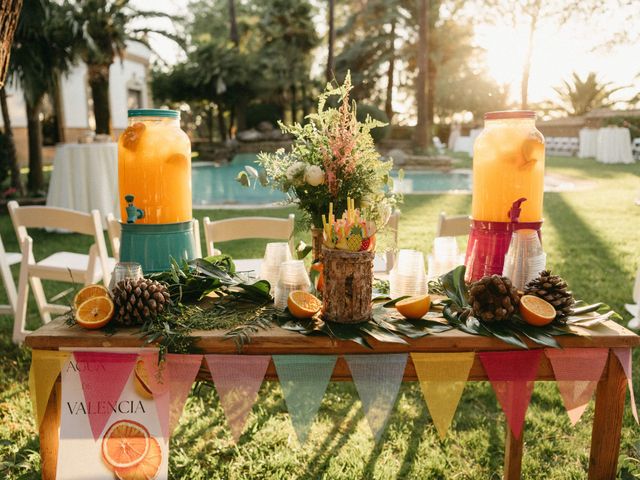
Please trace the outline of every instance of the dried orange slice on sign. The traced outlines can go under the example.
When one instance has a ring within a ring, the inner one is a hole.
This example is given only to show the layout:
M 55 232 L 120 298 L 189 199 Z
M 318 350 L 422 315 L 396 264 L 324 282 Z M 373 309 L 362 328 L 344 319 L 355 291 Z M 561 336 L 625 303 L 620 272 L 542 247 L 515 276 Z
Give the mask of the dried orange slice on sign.
M 109 293 L 107 289 L 103 286 L 98 284 L 92 284 L 84 287 L 75 295 L 74 300 L 74 307 L 77 311 L 78 307 L 87 300 L 94 297 L 108 297 Z
M 162 451 L 160 445 L 156 439 L 150 436 L 149 441 L 149 448 L 147 453 L 141 461 L 133 466 L 126 468 L 116 468 L 114 472 L 116 476 L 119 480 L 152 480 L 156 478 L 162 462 Z
M 106 325 L 112 318 L 114 314 L 114 305 L 112 301 L 109 297 L 94 297 L 88 299 L 79 306 L 75 313 L 75 319 L 79 326 L 89 329 L 97 329 Z
M 143 360 L 138 360 L 135 367 L 134 372 L 134 387 L 136 391 L 141 398 L 148 399 L 153 399 L 153 394 L 151 388 L 149 385 L 149 376 Z
M 431 303 L 430 295 L 422 295 L 420 296 L 415 296 L 404 299 L 396 303 L 395 306 L 399 313 L 406 317 L 406 318 L 416 320 L 421 318 L 429 311 Z
M 322 306 L 321 301 L 313 295 L 303 290 L 297 290 L 290 293 L 288 298 L 287 305 L 290 312 L 294 317 L 302 319 L 305 318 L 309 318 L 319 311 Z
M 534 295 L 523 295 L 520 300 L 520 313 L 523 319 L 528 323 L 535 326 L 543 326 L 552 322 L 556 316 L 556 310 L 550 303 Z
M 103 459 L 109 468 L 113 470 L 120 469 L 125 469 L 138 464 L 143 461 L 149 452 L 151 442 L 149 434 L 146 428 L 142 425 L 136 422 L 129 420 L 120 420 L 111 425 L 103 437 L 101 450 Z

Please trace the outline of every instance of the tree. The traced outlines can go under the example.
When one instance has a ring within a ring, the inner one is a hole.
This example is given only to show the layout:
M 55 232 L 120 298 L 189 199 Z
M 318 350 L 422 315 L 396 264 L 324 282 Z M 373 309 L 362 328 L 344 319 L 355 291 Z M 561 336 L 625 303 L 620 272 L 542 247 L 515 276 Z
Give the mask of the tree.
M 526 28 L 528 33 L 527 45 L 524 57 L 520 88 L 522 109 L 527 109 L 529 105 L 528 93 L 536 33 L 541 24 L 548 23 L 561 27 L 572 21 L 582 20 L 587 21 L 592 21 L 600 15 L 608 15 L 610 11 L 626 6 L 627 0 L 614 0 L 610 2 L 604 2 L 597 0 L 487 0 L 487 6 L 483 9 L 492 21 L 504 22 L 507 18 L 515 28 Z
M 328 34 L 327 47 L 328 49 L 326 71 L 325 76 L 327 82 L 331 82 L 335 73 L 335 64 L 334 51 L 336 35 L 335 32 L 335 0 L 328 0 Z
M 560 98 L 559 108 L 572 116 L 579 116 L 584 115 L 592 110 L 600 108 L 607 108 L 613 106 L 616 102 L 610 99 L 612 94 L 627 87 L 613 87 L 611 82 L 600 83 L 595 72 L 590 72 L 583 81 L 576 72 L 573 72 L 571 82 L 564 80 L 561 86 L 553 88 Z
M 42 169 L 42 136 L 40 116 L 44 96 L 55 88 L 59 74 L 66 71 L 72 63 L 73 56 L 72 45 L 72 25 L 64 8 L 50 0 L 25 0 L 23 9 L 13 42 L 10 64 L 10 72 L 11 80 L 20 86 L 24 94 L 28 131 L 29 169 L 27 186 L 30 191 L 37 192 L 44 188 L 44 181 Z
M 417 120 L 414 141 L 415 148 L 422 151 L 426 151 L 431 144 L 431 124 L 428 118 L 428 110 L 427 83 L 429 76 L 428 67 L 429 69 L 429 34 L 430 18 L 429 14 L 430 6 L 430 0 L 419 0 L 419 28 L 418 33 L 419 37 L 417 45 L 418 69 L 418 74 L 416 84 L 416 94 Z
M 8 68 L 12 42 L 17 25 L 23 2 L 22 0 L 4 0 L 0 5 L 0 88 L 3 88 Z
M 176 37 L 165 32 L 147 28 L 132 28 L 132 21 L 141 18 L 165 17 L 169 15 L 160 12 L 136 10 L 129 5 L 130 0 L 79 0 L 67 3 L 73 14 L 75 24 L 73 30 L 76 34 L 76 48 L 82 60 L 88 65 L 88 82 L 91 90 L 96 126 L 96 134 L 110 134 L 109 70 L 116 58 L 122 59 L 128 42 L 138 42 L 148 46 L 146 36 L 150 33 L 158 33 L 177 41 Z

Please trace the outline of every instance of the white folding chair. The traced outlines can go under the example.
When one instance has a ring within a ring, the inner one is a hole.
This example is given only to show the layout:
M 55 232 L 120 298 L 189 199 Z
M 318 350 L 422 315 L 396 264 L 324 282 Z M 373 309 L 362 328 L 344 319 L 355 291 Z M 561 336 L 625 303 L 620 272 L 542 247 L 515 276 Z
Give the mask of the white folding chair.
M 7 205 L 19 242 L 22 255 L 18 288 L 18 295 L 14 323 L 13 340 L 16 344 L 22 342 L 27 333 L 25 328 L 29 287 L 31 285 L 42 321 L 46 323 L 50 321 L 52 313 L 66 313 L 69 309 L 67 305 L 52 304 L 47 301 L 41 281 L 42 279 L 85 284 L 96 283 L 101 280 L 107 286 L 116 260 L 108 257 L 102 229 L 102 224 L 99 211 L 94 209 L 90 214 L 61 208 L 34 206 L 20 207 L 17 202 L 12 201 Z M 33 240 L 28 233 L 27 228 L 41 228 L 54 229 L 92 236 L 94 241 L 87 254 L 74 253 L 64 251 L 56 252 L 42 260 L 36 262 L 33 251 Z
M 469 234 L 471 226 L 471 221 L 470 217 L 466 215 L 458 216 L 447 216 L 445 212 L 440 212 L 436 232 L 436 237 L 451 236 L 461 236 Z
M 116 219 L 112 213 L 106 215 L 107 228 L 108 236 L 113 256 L 118 262 L 119 260 L 121 229 L 121 223 Z M 200 240 L 199 225 L 198 219 L 192 219 L 195 250 L 196 259 L 202 257 L 202 252 Z
M 284 240 L 288 242 L 290 250 L 294 253 L 294 240 L 293 236 L 295 216 L 291 213 L 286 219 L 267 217 L 241 217 L 215 221 L 211 221 L 208 216 L 203 218 L 203 225 L 206 245 L 207 255 L 217 255 L 222 252 L 214 247 L 216 242 L 221 242 L 244 239 L 263 239 Z M 237 271 L 254 271 L 259 274 L 260 259 L 242 259 L 234 261 Z
M 16 287 L 11 273 L 10 266 L 15 264 L 20 263 L 22 257 L 20 253 L 6 252 L 1 236 L 0 239 L 0 275 L 2 279 L 9 304 L 0 304 L 0 314 L 15 315 L 15 310 L 17 302 L 17 298 Z

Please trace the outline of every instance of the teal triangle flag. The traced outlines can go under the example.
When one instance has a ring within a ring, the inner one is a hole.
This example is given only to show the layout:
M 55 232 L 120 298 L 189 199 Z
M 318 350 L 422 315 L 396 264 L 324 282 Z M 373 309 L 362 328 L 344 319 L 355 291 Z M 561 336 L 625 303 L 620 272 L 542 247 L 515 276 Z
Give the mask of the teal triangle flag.
M 309 429 L 315 417 L 332 374 L 337 357 L 333 355 L 272 355 L 273 362 L 274 362 L 291 420 L 300 444 L 305 444 Z
M 402 354 L 358 355 L 344 355 L 363 406 L 364 413 L 376 441 L 379 440 L 395 402 L 404 373 L 408 355 Z

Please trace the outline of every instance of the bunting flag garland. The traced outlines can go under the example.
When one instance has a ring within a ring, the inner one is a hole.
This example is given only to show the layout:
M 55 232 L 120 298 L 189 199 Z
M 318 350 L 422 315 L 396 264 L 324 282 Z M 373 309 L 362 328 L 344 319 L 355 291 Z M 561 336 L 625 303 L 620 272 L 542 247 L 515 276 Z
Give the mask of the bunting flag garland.
M 29 374 L 29 388 L 32 405 L 37 428 L 39 428 L 45 414 L 46 409 L 53 386 L 61 371 L 63 365 L 71 354 L 69 352 L 45 350 L 33 350 Z
M 212 378 L 234 440 L 237 443 L 243 430 L 248 416 L 257 398 L 258 392 L 265 376 L 271 357 L 267 355 L 212 355 L 205 356 Z
M 542 352 L 541 348 L 536 350 L 495 352 L 482 352 L 478 354 L 493 388 L 497 398 L 501 405 L 508 423 L 514 436 L 519 439 L 522 431 L 527 408 L 529 404 Z
M 431 416 L 441 440 L 445 438 L 465 387 L 475 356 L 475 352 L 464 352 L 460 353 L 410 353 L 422 391 Z
M 94 439 L 98 439 L 111 415 L 112 410 L 108 408 L 100 408 L 100 405 L 117 402 L 135 365 L 138 356 L 135 352 L 130 354 L 83 351 L 75 351 L 74 355 L 76 363 L 74 367 L 78 371 L 87 408 L 87 413 Z
M 380 438 L 395 402 L 404 373 L 408 355 L 403 353 L 401 354 L 362 355 L 344 355 L 345 359 L 348 365 L 363 406 L 364 413 L 376 441 Z
M 637 408 L 635 400 L 632 377 L 632 355 L 631 348 L 627 347 L 625 348 L 612 348 L 613 352 L 618 359 L 627 379 L 630 396 L 631 407 L 633 416 L 638 424 L 639 420 Z
M 546 349 L 545 353 L 552 366 L 557 384 L 572 425 L 576 424 L 581 417 L 594 393 L 603 371 L 608 357 L 608 348 L 573 348 L 564 350 L 554 349 Z
M 142 353 L 141 358 L 144 363 L 147 373 L 147 380 L 155 401 L 163 434 L 168 439 L 178 424 L 185 404 L 193 383 L 198 373 L 202 360 L 203 355 L 167 354 L 162 362 L 158 363 L 158 352 Z
M 337 357 L 333 355 L 275 355 L 272 356 L 281 385 L 293 426 L 300 443 L 304 444 L 308 435 L 308 431 L 315 417 L 334 368 Z

